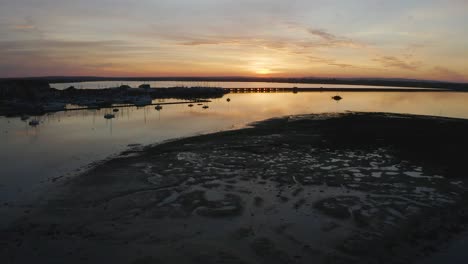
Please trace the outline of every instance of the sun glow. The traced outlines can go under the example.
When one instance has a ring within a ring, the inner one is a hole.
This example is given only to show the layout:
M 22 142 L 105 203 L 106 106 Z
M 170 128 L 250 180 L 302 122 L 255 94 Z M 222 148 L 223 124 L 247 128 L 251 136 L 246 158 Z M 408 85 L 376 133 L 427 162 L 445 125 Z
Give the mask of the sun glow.
M 273 73 L 272 72 L 272 71 L 268 69 L 263 69 L 265 68 L 256 70 L 256 73 L 261 75 L 265 75 Z

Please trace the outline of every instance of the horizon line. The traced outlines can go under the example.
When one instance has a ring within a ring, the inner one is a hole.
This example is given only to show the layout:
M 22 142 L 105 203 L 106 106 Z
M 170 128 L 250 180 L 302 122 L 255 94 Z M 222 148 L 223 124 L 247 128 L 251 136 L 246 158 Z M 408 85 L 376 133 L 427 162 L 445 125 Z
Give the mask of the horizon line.
M 462 82 L 442 80 L 428 79 L 403 78 L 395 77 L 314 77 L 310 76 L 298 77 L 288 77 L 246 76 L 228 76 L 230 75 L 222 76 L 178 76 L 103 76 L 81 75 L 70 75 L 56 76 L 50 75 L 52 76 L 35 76 L 13 77 L 0 77 L 0 80 L 17 79 L 60 79 L 85 78 L 108 79 L 118 80 L 119 79 L 160 79 L 179 81 L 175 79 L 188 79 L 185 81 L 190 81 L 190 79 L 203 80 L 208 81 L 218 79 L 240 79 L 239 82 L 242 82 L 250 80 L 292 80 L 315 80 L 319 81 L 323 80 L 352 81 L 380 81 L 409 82 L 426 82 L 439 83 L 462 84 L 468 84 L 468 82 Z

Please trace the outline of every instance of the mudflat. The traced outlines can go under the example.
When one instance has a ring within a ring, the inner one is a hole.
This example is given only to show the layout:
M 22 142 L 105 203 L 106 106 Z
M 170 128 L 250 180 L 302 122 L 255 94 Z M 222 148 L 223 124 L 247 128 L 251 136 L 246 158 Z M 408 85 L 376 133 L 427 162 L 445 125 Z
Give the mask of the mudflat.
M 305 263 L 409 263 L 435 252 L 455 235 L 464 230 L 468 219 L 467 208 L 468 120 L 378 113 L 348 113 L 283 117 L 256 123 L 248 128 L 193 137 L 127 151 L 112 159 L 103 162 L 83 174 L 58 182 L 43 203 L 32 208 L 30 212 L 0 233 L 0 256 L 3 263 Z

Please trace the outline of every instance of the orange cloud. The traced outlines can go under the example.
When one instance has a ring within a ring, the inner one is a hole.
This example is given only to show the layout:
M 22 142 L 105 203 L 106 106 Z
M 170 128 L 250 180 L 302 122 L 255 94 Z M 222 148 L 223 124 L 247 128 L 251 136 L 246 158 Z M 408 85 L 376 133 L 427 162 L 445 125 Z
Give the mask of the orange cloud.
M 381 56 L 376 58 L 373 60 L 380 63 L 385 67 L 401 68 L 400 69 L 415 71 L 420 67 L 420 63 L 416 62 L 406 61 L 393 56 Z
M 433 69 L 436 75 L 441 78 L 443 79 L 461 81 L 465 81 L 467 80 L 466 76 L 464 76 L 458 72 L 441 66 L 435 66 Z

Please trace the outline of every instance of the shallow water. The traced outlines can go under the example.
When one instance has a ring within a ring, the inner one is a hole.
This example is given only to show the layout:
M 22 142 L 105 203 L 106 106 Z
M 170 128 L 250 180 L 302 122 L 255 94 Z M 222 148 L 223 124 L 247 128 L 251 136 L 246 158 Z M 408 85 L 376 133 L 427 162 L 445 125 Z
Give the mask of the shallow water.
M 128 144 L 151 144 L 174 138 L 190 136 L 196 134 L 242 127 L 249 123 L 274 117 L 289 115 L 331 112 L 358 111 L 405 113 L 464 118 L 468 118 L 468 93 L 341 93 L 343 100 L 336 102 L 330 99 L 337 93 L 278 93 L 230 94 L 221 99 L 216 99 L 209 103 L 209 109 L 203 109 L 198 104 L 191 108 L 185 104 L 177 105 L 167 105 L 159 112 L 152 106 L 141 108 L 121 108 L 113 120 L 104 120 L 104 116 L 110 109 L 63 112 L 37 117 L 41 124 L 36 127 L 30 127 L 28 123 L 16 118 L 0 117 L 0 147 L 0 201 L 11 203 L 33 195 L 43 189 L 53 178 L 76 173 L 78 169 L 94 161 L 100 160 L 129 148 Z M 165 100 L 164 102 L 171 102 L 177 100 Z M 231 100 L 227 103 L 228 96 Z

